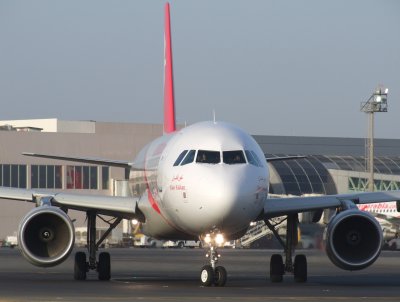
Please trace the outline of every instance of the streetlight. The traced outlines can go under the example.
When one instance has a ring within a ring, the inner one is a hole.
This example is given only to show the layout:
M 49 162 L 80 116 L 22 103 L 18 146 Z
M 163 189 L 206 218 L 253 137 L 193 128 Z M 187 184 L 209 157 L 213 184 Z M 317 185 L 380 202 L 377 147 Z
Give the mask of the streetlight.
M 369 172 L 368 189 L 370 192 L 374 191 L 374 112 L 387 112 L 387 104 L 388 88 L 383 89 L 382 87 L 379 87 L 369 98 L 366 102 L 361 102 L 361 111 L 366 113 L 369 115 L 368 132 L 368 142 L 366 146 L 367 165 L 367 169 Z

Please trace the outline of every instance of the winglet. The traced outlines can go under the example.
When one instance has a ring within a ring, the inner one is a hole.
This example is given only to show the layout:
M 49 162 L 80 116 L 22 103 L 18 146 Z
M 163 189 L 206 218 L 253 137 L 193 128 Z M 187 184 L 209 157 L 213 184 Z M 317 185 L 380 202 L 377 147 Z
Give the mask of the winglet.
M 171 40 L 170 12 L 170 7 L 169 3 L 166 3 L 165 8 L 165 22 L 164 45 L 164 133 L 168 134 L 176 130 L 175 115 L 174 96 L 173 75 L 172 53 Z

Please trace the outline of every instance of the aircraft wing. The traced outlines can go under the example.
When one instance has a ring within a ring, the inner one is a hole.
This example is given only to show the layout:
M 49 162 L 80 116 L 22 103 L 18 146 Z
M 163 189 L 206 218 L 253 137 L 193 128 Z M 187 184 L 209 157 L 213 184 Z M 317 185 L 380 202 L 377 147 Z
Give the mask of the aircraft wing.
M 267 157 L 266 160 L 268 163 L 278 161 L 283 161 L 292 160 L 301 159 L 308 158 L 305 156 L 286 156 L 282 157 Z
M 278 198 L 268 198 L 264 205 L 264 214 L 265 218 L 270 218 L 287 215 L 287 214 L 305 212 L 319 210 L 327 208 L 334 208 L 339 207 L 344 203 L 342 202 L 350 201 L 356 204 L 364 204 L 385 202 L 400 201 L 400 190 L 396 191 L 370 192 L 364 193 L 342 194 L 311 197 L 300 197 Z
M 24 152 L 22 154 L 26 156 L 52 159 L 70 161 L 87 163 L 101 165 L 118 167 L 125 168 L 130 168 L 133 164 L 133 163 L 125 161 L 114 160 L 97 158 L 85 157 L 75 157 L 63 156 L 51 155 L 34 153 Z
M 31 190 L 11 188 L 0 187 L 0 199 L 4 199 L 25 201 L 40 204 L 42 198 L 49 198 L 52 205 L 68 209 L 72 209 L 80 211 L 86 211 L 93 210 L 100 214 L 126 218 L 131 218 L 135 216 L 138 198 L 108 196 L 90 195 L 50 192 L 42 192 Z

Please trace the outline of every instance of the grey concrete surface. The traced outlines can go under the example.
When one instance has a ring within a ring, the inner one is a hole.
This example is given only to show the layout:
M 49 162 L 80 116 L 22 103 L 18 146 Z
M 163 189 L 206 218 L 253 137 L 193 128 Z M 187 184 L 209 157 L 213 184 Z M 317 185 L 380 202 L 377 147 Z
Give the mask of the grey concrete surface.
M 65 262 L 59 266 L 45 269 L 32 266 L 26 262 L 16 249 L 1 248 L 0 253 L 0 301 L 400 301 L 400 252 L 384 252 L 375 264 L 366 270 L 354 272 L 342 271 L 331 264 L 323 251 L 305 251 L 309 264 L 309 281 L 305 284 L 295 283 L 291 275 L 284 276 L 284 282 L 279 284 L 271 283 L 267 278 L 269 271 L 269 257 L 277 251 L 265 250 L 220 250 L 222 257 L 219 264 L 225 266 L 228 272 L 228 282 L 224 288 L 213 287 L 207 288 L 200 286 L 199 277 L 201 266 L 206 263 L 203 250 L 197 249 L 170 250 L 156 249 L 110 249 L 112 260 L 112 280 L 108 282 L 98 281 L 94 273 L 89 274 L 87 281 L 73 281 L 73 255 Z

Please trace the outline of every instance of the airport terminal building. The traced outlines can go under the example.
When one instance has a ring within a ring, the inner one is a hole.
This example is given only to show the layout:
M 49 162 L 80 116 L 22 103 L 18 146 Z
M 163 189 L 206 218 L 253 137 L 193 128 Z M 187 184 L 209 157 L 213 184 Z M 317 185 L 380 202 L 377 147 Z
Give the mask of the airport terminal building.
M 82 157 L 92 157 L 119 160 L 133 160 L 143 146 L 162 134 L 162 124 L 115 123 L 88 121 L 66 121 L 55 119 L 0 121 L 0 186 L 55 191 L 64 191 L 89 194 L 118 195 L 128 194 L 124 185 L 126 173 L 123 168 L 100 166 L 56 160 L 23 156 L 22 152 L 27 152 Z M 357 138 L 294 137 L 286 136 L 254 135 L 255 139 L 260 145 L 267 157 L 294 155 L 306 156 L 306 158 L 295 160 L 274 162 L 270 164 L 271 179 L 270 192 L 276 194 L 302 195 L 307 194 L 333 194 L 366 190 L 368 174 L 366 170 L 365 153 L 365 139 Z M 400 140 L 392 139 L 375 139 L 375 186 L 377 190 L 393 190 L 400 188 Z M 2 200 L 2 209 L 0 213 L 0 239 L 15 232 L 21 219 L 34 204 Z M 70 215 L 76 220 L 75 227 L 84 226 L 84 214 L 75 212 Z

